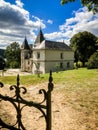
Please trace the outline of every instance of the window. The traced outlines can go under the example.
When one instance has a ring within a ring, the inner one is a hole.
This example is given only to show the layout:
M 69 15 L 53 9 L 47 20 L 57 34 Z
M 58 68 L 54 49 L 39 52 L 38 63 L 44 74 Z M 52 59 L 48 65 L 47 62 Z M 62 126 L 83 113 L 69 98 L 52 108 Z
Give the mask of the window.
M 30 58 L 30 53 L 28 53 L 28 58 Z
M 60 63 L 60 68 L 63 68 L 63 63 Z
M 67 68 L 71 67 L 70 66 L 70 62 L 67 62 Z
M 63 53 L 60 53 L 60 58 L 63 59 Z
M 37 68 L 39 71 L 40 67 L 40 63 L 37 63 Z
M 40 52 L 37 52 L 37 59 L 41 58 L 40 57 Z

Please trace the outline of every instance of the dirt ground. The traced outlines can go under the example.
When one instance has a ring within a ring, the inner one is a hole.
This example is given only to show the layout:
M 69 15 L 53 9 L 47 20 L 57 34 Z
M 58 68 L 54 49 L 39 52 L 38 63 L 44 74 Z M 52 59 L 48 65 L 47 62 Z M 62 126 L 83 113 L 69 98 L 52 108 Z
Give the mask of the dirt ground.
M 52 93 L 52 102 L 51 100 L 52 106 L 52 130 L 98 130 L 98 119 L 95 114 L 95 110 L 96 111 L 98 115 L 98 111 L 96 110 L 91 109 L 91 111 L 90 112 L 89 108 L 85 108 L 78 103 L 76 99 L 77 99 L 76 95 L 74 96 L 75 93 L 74 92 L 69 95 L 67 94 L 67 90 L 65 95 L 62 91 L 62 87 L 64 87 L 65 86 L 61 84 L 61 85 L 54 84 L 54 89 Z M 29 107 L 25 107 L 22 111 L 22 118 L 23 123 L 26 128 L 26 130 L 45 130 L 45 121 L 42 115 L 37 109 Z M 7 122 L 9 125 L 9 123 L 14 124 L 16 119 L 16 112 L 12 105 L 11 104 L 7 102 L 1 101 L 0 104 L 0 118 L 1 118 Z M 43 97 L 43 93 L 41 96 L 38 92 L 40 88 L 41 89 L 42 88 L 47 90 L 47 83 L 43 83 L 35 86 L 30 86 L 26 89 L 28 90 L 26 94 L 22 95 L 24 99 L 37 102 L 42 101 Z M 11 86 L 7 85 L 3 88 L 0 88 L 0 94 L 5 95 L 7 94 L 8 95 L 12 96 L 14 92 L 13 90 L 12 93 L 9 89 L 9 87 Z M 8 130 L 6 129 L 0 129 L 3 130 Z M 69 99 L 72 97 L 72 98 L 70 101 Z M 98 92 L 95 93 L 98 94 Z M 79 107 L 81 106 L 81 108 Z M 6 74 L 7 76 L 7 73 Z
M 12 76 L 10 75 L 15 76 L 13 75 L 17 76 L 17 74 L 22 75 L 30 75 L 32 73 L 25 72 L 21 72 L 21 70 L 19 69 L 7 69 L 9 70 L 5 71 L 0 70 L 0 76 Z

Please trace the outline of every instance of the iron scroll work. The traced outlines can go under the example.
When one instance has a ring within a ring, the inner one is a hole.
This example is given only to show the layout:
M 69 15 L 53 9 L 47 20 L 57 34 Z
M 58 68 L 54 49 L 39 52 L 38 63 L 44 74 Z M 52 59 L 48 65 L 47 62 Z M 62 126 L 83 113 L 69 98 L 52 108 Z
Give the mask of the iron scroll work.
M 18 74 L 17 77 L 17 85 L 14 85 L 10 86 L 10 90 L 15 90 L 15 95 L 13 97 L 5 96 L 1 94 L 0 95 L 0 102 L 4 100 L 5 101 L 7 101 L 11 103 L 16 110 L 16 121 L 14 125 L 10 125 L 6 123 L 0 118 L 0 129 L 5 128 L 9 129 L 10 130 L 26 130 L 25 126 L 23 125 L 22 118 L 22 112 L 23 108 L 27 106 L 30 107 L 34 107 L 38 109 L 42 114 L 45 119 L 46 123 L 46 130 L 51 130 L 51 93 L 53 89 L 53 85 L 52 80 L 53 82 L 52 74 L 51 70 L 50 73 L 48 86 L 48 90 L 46 91 L 45 89 L 41 89 L 39 90 L 39 94 L 43 94 L 44 96 L 44 98 L 42 102 L 38 103 L 36 103 L 32 101 L 28 101 L 24 99 L 21 97 L 21 93 L 20 89 L 23 89 L 23 94 L 26 94 L 27 93 L 27 89 L 24 87 L 19 87 L 20 85 L 20 79 Z M 0 87 L 3 87 L 4 86 L 3 83 L 0 82 Z M 22 108 L 21 106 L 22 103 Z

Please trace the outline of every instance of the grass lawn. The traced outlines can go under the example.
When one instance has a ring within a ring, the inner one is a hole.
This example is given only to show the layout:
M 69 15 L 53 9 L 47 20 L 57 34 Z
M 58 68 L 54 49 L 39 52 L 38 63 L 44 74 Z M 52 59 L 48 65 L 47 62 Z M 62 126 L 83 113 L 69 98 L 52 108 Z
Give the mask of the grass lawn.
M 98 70 L 96 69 L 89 70 L 85 68 L 81 68 L 81 69 L 64 71 L 56 73 L 53 73 L 52 75 L 54 84 L 67 84 L 68 87 L 80 87 L 78 86 L 84 87 L 88 87 L 86 86 L 94 88 L 95 86 L 97 89 L 98 85 L 98 81 L 97 83 L 98 75 Z M 39 79 L 37 76 L 38 75 L 31 75 L 33 74 L 29 75 L 20 76 L 20 84 L 26 85 L 30 86 L 28 85 L 33 85 L 45 82 L 48 82 L 49 74 L 41 74 Z M 16 78 L 18 77 L 14 76 L 7 76 L 1 77 L 0 75 L 0 81 L 4 83 L 4 84 L 8 84 L 13 85 L 11 84 L 16 84 Z
M 81 68 L 81 69 L 64 71 L 56 73 L 56 72 L 52 74 L 55 91 L 56 91 L 60 90 L 59 91 L 64 93 L 67 92 L 66 96 L 67 95 L 72 93 L 71 92 L 76 94 L 77 96 L 80 95 L 81 95 L 82 98 L 84 96 L 86 98 L 87 98 L 86 95 L 87 97 L 86 93 L 88 93 L 88 96 L 92 96 L 91 98 L 95 100 L 98 100 L 98 95 L 95 94 L 91 95 L 90 94 L 94 91 L 98 91 L 98 71 L 97 69 L 93 69 L 89 70 L 85 68 Z M 26 87 L 32 86 L 34 85 L 38 85 L 42 83 L 48 83 L 49 75 L 50 74 L 42 74 L 41 73 L 40 78 L 35 75 L 28 75 L 20 76 L 20 84 Z M 7 84 L 11 85 L 16 84 L 17 77 L 15 76 L 2 76 L 4 77 L 0 77 L 0 82 L 3 82 L 6 87 L 6 83 Z

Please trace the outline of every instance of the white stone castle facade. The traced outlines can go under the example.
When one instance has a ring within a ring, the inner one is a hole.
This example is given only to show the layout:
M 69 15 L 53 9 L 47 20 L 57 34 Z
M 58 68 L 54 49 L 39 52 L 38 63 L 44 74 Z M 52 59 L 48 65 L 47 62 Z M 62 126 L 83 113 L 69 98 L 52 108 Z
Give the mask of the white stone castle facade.
M 66 70 L 73 69 L 74 63 L 74 53 L 69 46 L 64 43 L 65 42 L 60 42 L 45 40 L 44 36 L 43 35 L 41 28 L 40 30 L 35 41 L 33 46 L 29 45 L 27 39 L 25 38 L 23 43 L 21 47 L 21 71 L 33 72 L 32 73 L 34 74 L 39 72 L 40 73 L 48 73 L 51 69 L 53 72 L 57 71 L 61 71 Z

